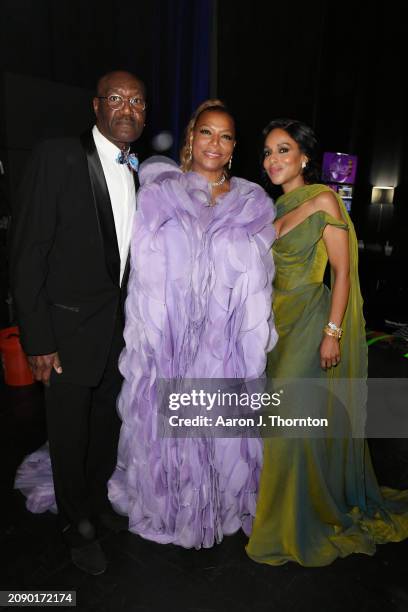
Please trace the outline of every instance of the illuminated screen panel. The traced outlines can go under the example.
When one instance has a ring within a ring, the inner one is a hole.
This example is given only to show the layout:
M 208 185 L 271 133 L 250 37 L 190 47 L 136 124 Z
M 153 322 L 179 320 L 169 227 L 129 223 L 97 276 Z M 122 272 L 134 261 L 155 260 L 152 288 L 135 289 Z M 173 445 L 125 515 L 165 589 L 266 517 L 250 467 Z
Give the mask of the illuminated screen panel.
M 354 184 L 356 175 L 357 163 L 357 156 L 347 154 L 343 153 L 325 152 L 323 156 L 322 171 L 322 180 L 327 183 Z

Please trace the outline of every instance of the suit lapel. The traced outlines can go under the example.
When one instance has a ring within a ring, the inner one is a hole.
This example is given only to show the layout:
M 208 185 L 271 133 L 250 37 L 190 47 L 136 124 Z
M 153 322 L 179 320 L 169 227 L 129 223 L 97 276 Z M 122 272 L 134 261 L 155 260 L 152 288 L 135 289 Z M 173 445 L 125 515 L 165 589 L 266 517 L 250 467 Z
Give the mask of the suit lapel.
M 109 193 L 101 162 L 100 161 L 91 131 L 83 134 L 80 139 L 86 154 L 90 179 L 93 195 L 95 208 L 102 245 L 104 251 L 107 268 L 113 282 L 118 286 L 120 279 L 120 257 L 113 214 Z

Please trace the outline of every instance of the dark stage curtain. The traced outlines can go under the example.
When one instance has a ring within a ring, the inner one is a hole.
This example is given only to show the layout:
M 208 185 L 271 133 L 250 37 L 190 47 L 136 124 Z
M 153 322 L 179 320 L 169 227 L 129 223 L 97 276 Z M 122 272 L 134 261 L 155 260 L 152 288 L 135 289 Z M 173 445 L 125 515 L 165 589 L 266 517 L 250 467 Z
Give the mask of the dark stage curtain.
M 149 101 L 149 120 L 151 131 L 156 134 L 162 131 L 169 131 L 174 139 L 171 149 L 163 152 L 177 160 L 184 129 L 193 111 L 201 102 L 209 97 L 210 85 L 211 26 L 212 22 L 213 0 L 156 0 L 153 24 L 152 65 Z

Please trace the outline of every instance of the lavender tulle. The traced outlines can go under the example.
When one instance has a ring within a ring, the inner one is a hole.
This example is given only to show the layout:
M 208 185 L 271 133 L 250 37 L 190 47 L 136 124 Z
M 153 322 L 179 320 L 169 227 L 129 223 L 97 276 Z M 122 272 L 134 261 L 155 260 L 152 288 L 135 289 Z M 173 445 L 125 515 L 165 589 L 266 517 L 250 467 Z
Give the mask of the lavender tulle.
M 26 506 L 29 511 L 33 513 L 41 513 L 49 510 L 57 514 L 57 508 L 55 498 L 50 456 L 48 448 L 48 444 L 45 444 L 34 452 L 27 456 L 17 470 L 14 486 L 22 492 L 26 497 Z
M 267 353 L 277 342 L 271 307 L 272 282 L 274 269 L 270 248 L 275 236 L 272 222 L 276 212 L 271 201 L 259 186 L 239 178 L 231 178 L 231 190 L 219 198 L 216 206 L 209 206 L 209 188 L 204 178 L 194 173 L 183 173 L 168 160 L 142 163 L 139 174 L 141 185 L 131 245 L 131 268 L 126 305 L 125 348 L 120 357 L 120 368 L 125 380 L 117 403 L 122 421 L 117 466 L 108 484 L 109 497 L 117 512 L 129 515 L 129 529 L 145 538 L 162 543 L 173 543 L 189 548 L 209 547 L 241 528 L 249 535 L 255 511 L 259 477 L 262 464 L 262 441 L 256 438 L 159 438 L 156 428 L 158 378 L 258 378 L 264 373 Z M 46 445 L 26 458 L 18 470 L 15 484 L 27 497 L 27 508 L 33 512 L 56 511 L 48 449 Z
M 262 459 L 262 441 L 256 438 L 159 438 L 157 431 L 157 378 L 257 378 L 263 374 L 266 363 L 266 352 L 273 347 L 277 339 L 271 312 L 271 291 L 274 268 L 270 249 L 274 236 L 273 226 L 274 208 L 270 200 L 259 186 L 237 178 L 231 179 L 231 191 L 220 197 L 216 206 L 209 207 L 208 183 L 196 173 L 184 173 L 167 163 L 144 163 L 140 173 L 141 187 L 138 197 L 138 211 L 131 243 L 131 269 L 126 306 L 125 348 L 120 359 L 120 369 L 125 379 L 117 406 L 123 422 L 120 438 L 117 467 L 108 485 L 110 500 L 117 511 L 129 515 L 129 529 L 147 539 L 162 543 L 173 543 L 189 548 L 209 547 L 241 528 L 249 535 L 255 511 L 257 491 Z

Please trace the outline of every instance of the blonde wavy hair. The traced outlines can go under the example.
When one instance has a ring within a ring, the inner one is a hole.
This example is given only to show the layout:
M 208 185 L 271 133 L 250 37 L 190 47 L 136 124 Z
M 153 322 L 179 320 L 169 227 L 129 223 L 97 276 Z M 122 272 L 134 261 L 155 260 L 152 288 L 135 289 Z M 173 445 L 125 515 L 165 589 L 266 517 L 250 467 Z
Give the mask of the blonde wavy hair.
M 180 166 L 183 172 L 186 172 L 190 170 L 193 162 L 191 154 L 191 149 L 193 138 L 193 132 L 196 124 L 199 117 L 204 111 L 211 110 L 223 112 L 227 114 L 233 118 L 222 100 L 218 99 L 208 99 L 198 106 L 198 107 L 194 112 L 186 128 L 182 147 L 180 151 Z

